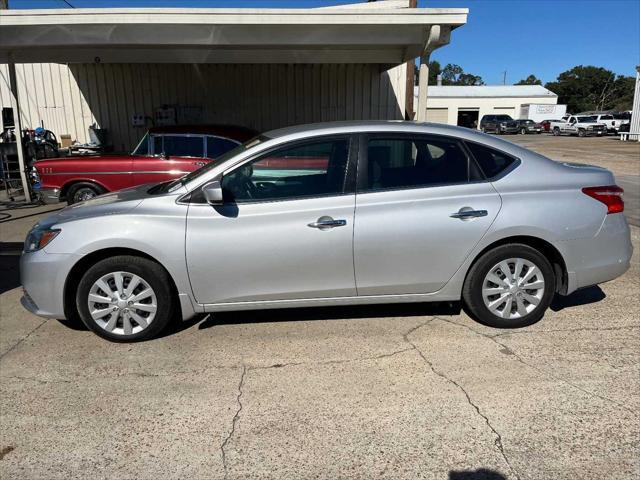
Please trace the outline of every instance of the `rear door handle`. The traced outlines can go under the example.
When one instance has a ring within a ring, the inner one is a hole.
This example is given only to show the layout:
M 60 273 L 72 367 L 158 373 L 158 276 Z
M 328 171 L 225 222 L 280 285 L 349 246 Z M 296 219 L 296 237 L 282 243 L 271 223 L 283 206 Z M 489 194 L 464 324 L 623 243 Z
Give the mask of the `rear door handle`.
M 328 216 L 322 216 L 315 222 L 309 223 L 308 226 L 312 228 L 316 228 L 322 230 L 324 230 L 347 225 L 347 221 L 343 219 L 334 219 Z
M 488 214 L 487 210 L 475 210 L 468 207 L 462 207 L 459 211 L 454 213 L 450 215 L 451 218 L 455 218 L 465 220 L 469 220 L 474 218 L 483 217 L 487 216 Z

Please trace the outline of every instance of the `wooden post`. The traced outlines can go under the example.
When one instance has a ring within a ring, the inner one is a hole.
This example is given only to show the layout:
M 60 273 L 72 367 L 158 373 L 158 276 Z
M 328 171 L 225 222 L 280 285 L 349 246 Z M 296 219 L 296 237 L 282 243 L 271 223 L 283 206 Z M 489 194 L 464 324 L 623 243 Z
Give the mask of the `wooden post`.
M 24 146 L 22 140 L 21 112 L 19 98 L 15 64 L 10 55 L 10 62 L 8 63 L 10 88 L 13 99 L 14 111 L 14 117 L 16 144 L 21 180 L 26 202 L 31 203 L 31 195 L 30 188 L 26 174 L 25 163 L 25 157 Z

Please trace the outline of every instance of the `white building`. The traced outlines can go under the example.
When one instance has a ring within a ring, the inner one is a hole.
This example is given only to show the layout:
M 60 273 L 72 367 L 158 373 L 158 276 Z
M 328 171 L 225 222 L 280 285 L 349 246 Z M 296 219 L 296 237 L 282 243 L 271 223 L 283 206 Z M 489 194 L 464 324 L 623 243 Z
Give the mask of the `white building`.
M 565 106 L 557 105 L 558 96 L 544 87 L 537 85 L 509 85 L 507 86 L 428 86 L 426 120 L 431 122 L 465 126 L 469 127 L 480 122 L 481 117 L 488 114 L 506 114 L 515 119 L 522 118 L 530 118 L 531 114 L 539 111 L 546 118 L 560 118 L 564 113 Z M 418 98 L 417 91 L 414 91 L 414 99 Z

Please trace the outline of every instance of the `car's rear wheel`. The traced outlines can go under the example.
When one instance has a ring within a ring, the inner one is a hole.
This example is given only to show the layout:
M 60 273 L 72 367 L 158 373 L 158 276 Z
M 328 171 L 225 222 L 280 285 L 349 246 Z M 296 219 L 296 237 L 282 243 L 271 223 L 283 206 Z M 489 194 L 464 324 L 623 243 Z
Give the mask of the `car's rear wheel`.
M 525 135 L 527 132 L 526 128 L 521 128 L 520 133 L 523 135 Z
M 93 198 L 103 193 L 101 188 L 94 184 L 90 183 L 86 183 L 78 183 L 71 186 L 66 194 L 67 202 L 69 205 L 82 202 Z
M 473 265 L 465 281 L 463 289 L 463 300 L 468 313 L 479 322 L 496 328 L 517 328 L 527 326 L 537 322 L 542 318 L 552 300 L 555 290 L 555 275 L 549 260 L 535 249 L 525 244 L 507 244 L 488 251 Z
M 173 312 L 174 302 L 167 273 L 160 265 L 148 259 L 134 256 L 116 256 L 100 261 L 87 270 L 79 283 L 76 296 L 76 305 L 83 323 L 90 329 L 101 337 L 118 342 L 129 342 L 149 339 L 160 333 L 169 324 Z

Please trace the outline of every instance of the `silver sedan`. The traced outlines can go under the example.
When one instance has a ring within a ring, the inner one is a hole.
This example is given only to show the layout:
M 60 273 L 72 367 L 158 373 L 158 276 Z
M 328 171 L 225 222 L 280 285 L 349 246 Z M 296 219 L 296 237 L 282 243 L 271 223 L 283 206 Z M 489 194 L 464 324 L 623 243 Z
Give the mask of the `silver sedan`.
M 614 279 L 628 270 L 632 249 L 622 196 L 611 172 L 601 168 L 556 162 L 500 139 L 467 129 L 409 122 L 354 122 L 319 124 L 280 129 L 262 135 L 236 148 L 215 162 L 176 181 L 139 187 L 105 195 L 67 208 L 35 225 L 28 235 L 21 261 L 24 306 L 34 314 L 54 318 L 79 318 L 97 334 L 112 341 L 133 341 L 155 337 L 175 317 L 187 319 L 200 312 L 293 307 L 462 300 L 467 311 L 478 321 L 494 327 L 523 327 L 541 319 L 555 294 L 566 295 L 587 286 Z

